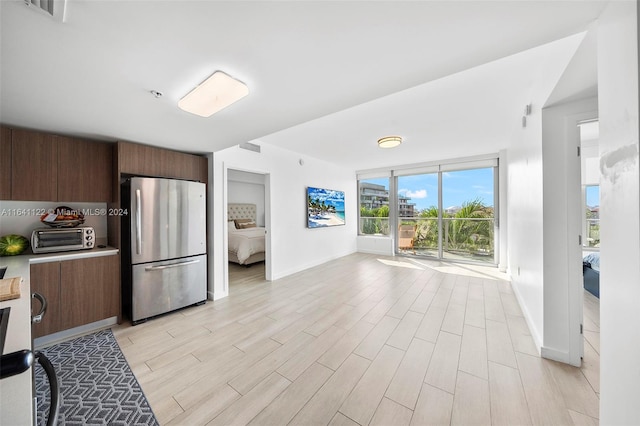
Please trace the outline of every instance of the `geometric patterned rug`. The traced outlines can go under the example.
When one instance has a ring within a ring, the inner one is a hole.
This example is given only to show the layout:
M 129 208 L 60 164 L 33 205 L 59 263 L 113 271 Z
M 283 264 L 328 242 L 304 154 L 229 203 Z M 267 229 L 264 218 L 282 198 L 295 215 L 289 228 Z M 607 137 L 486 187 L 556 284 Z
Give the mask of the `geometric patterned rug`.
M 118 425 L 159 425 L 150 406 L 117 343 L 110 328 L 45 348 L 41 352 L 45 354 L 54 366 L 60 386 L 60 411 L 58 425 L 85 425 L 89 424 Z M 44 426 L 49 412 L 50 397 L 48 380 L 42 367 L 36 363 L 35 373 L 36 393 L 38 400 L 38 415 L 37 424 Z

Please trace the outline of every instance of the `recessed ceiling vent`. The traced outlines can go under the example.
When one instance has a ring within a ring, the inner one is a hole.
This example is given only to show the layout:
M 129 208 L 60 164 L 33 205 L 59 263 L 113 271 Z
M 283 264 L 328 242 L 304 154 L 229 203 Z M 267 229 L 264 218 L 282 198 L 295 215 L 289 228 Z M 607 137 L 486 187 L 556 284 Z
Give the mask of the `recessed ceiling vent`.
M 259 145 L 248 142 L 243 143 L 239 144 L 239 147 L 242 149 L 253 151 L 259 153 L 261 152 L 261 148 Z
M 64 22 L 65 11 L 66 7 L 66 0 L 24 0 L 25 4 L 33 9 L 33 10 L 37 10 L 45 13 L 56 20 L 60 22 Z

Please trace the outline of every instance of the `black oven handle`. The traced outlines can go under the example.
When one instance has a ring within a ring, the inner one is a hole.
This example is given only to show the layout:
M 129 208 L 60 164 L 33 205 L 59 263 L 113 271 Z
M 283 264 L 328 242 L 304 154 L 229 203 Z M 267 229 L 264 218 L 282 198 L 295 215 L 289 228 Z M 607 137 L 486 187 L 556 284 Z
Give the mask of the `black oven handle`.
M 41 322 L 46 312 L 47 308 L 47 303 L 46 298 L 42 295 L 36 292 L 35 292 L 33 293 L 32 294 L 32 298 L 36 299 L 40 302 L 41 306 L 40 310 L 37 314 L 33 316 L 31 320 L 32 324 L 39 323 Z
M 0 380 L 9 377 L 25 372 L 33 365 L 34 361 L 39 363 L 43 368 L 48 378 L 50 391 L 50 405 L 49 414 L 46 422 L 47 426 L 56 426 L 60 410 L 60 392 L 58 379 L 54 368 L 50 361 L 44 354 L 39 351 L 31 351 L 26 349 L 3 355 L 0 358 Z
M 34 354 L 29 350 L 25 349 L 7 354 L 3 354 L 0 358 L 0 379 L 8 378 L 26 371 L 33 365 L 34 359 Z
M 39 351 L 34 351 L 35 359 L 43 368 L 48 378 L 50 390 L 50 406 L 49 413 L 46 424 L 48 426 L 55 426 L 57 425 L 60 408 L 60 402 L 59 398 L 60 394 L 58 379 L 54 368 L 49 359 L 44 354 Z

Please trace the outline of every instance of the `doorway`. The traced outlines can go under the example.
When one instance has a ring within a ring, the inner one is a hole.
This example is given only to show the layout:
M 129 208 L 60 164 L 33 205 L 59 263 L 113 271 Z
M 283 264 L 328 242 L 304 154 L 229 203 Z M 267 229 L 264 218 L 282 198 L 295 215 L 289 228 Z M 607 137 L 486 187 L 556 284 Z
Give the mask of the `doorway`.
M 599 184 L 600 176 L 599 164 L 600 160 L 599 147 L 599 124 L 598 119 L 581 121 L 578 125 L 580 131 L 581 203 L 581 222 L 583 269 L 583 339 L 584 343 L 583 356 L 583 373 L 595 391 L 599 393 L 599 379 L 598 375 L 600 362 L 600 261 L 600 188 Z
M 226 275 L 229 294 L 238 292 L 241 288 L 265 282 L 269 275 L 268 239 L 267 234 L 269 213 L 268 192 L 269 174 L 234 168 L 226 168 L 226 204 L 225 208 L 227 239 Z

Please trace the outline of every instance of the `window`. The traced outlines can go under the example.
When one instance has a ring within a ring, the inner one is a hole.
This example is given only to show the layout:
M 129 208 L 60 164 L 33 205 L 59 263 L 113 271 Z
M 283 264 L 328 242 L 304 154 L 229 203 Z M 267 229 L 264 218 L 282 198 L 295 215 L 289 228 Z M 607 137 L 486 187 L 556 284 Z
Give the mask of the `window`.
M 497 259 L 498 229 L 497 225 L 498 187 L 498 159 L 486 157 L 482 159 L 475 158 L 465 161 L 436 164 L 426 164 L 389 171 L 388 176 L 380 178 L 374 175 L 359 175 L 360 219 L 359 235 L 382 235 L 394 237 L 396 254 L 433 257 L 440 259 L 464 261 L 496 265 Z
M 360 210 L 359 215 L 359 234 L 364 235 L 389 235 L 389 177 L 377 178 L 359 180 L 359 206 Z
M 586 235 L 583 244 L 585 247 L 596 248 L 600 247 L 599 211 L 599 185 L 590 185 L 585 187 L 585 226 L 584 235 Z

